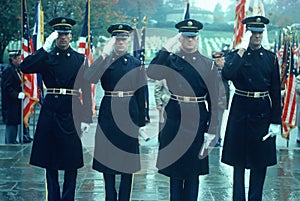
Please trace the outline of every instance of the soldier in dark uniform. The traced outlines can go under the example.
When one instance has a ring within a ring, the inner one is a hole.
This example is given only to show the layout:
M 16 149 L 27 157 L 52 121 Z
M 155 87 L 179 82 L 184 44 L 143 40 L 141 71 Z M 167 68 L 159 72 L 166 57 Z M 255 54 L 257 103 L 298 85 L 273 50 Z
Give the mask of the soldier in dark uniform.
M 220 81 L 219 86 L 219 91 L 218 114 L 218 123 L 219 121 L 217 135 L 219 135 L 219 138 L 217 144 L 216 142 L 216 147 L 220 147 L 222 142 L 221 133 L 222 129 L 222 125 L 223 115 L 225 110 L 228 109 L 229 97 L 229 85 L 228 80 L 224 79 L 224 78 L 221 73 L 225 62 L 225 56 L 224 52 L 220 51 L 220 52 L 215 51 L 213 52 L 212 53 L 212 57 L 218 70 L 218 76 L 220 76 L 219 81 Z
M 44 46 L 33 54 L 25 58 L 21 65 L 21 70 L 25 73 L 41 73 L 44 83 L 47 88 L 46 96 L 39 117 L 34 138 L 30 160 L 30 164 L 41 167 L 46 169 L 47 191 L 47 199 L 53 201 L 63 200 L 64 201 L 73 201 L 75 194 L 77 169 L 83 167 L 83 160 L 82 145 L 80 136 L 92 121 L 92 115 L 91 92 L 89 83 L 83 80 L 83 72 L 87 65 L 85 61 L 85 57 L 72 49 L 69 44 L 72 37 L 71 32 L 71 28 L 76 22 L 70 18 L 59 17 L 50 21 L 49 24 L 54 30 L 46 40 Z M 60 194 L 60 188 L 58 180 L 58 170 L 64 170 L 64 180 L 62 196 Z M 51 50 L 51 45 L 56 39 L 55 48 Z M 82 100 L 80 100 L 80 93 L 82 93 Z
M 262 195 L 267 166 L 271 166 L 276 164 L 276 140 L 275 135 L 280 133 L 281 116 L 279 68 L 276 55 L 262 47 L 261 44 L 265 24 L 269 23 L 268 19 L 262 16 L 247 17 L 242 21 L 246 26 L 246 32 L 243 37 L 240 49 L 228 54 L 222 73 L 225 79 L 231 80 L 236 89 L 232 100 L 222 153 L 222 162 L 234 167 L 233 179 L 233 200 L 237 201 L 241 201 L 245 200 L 245 192 L 244 177 L 245 169 L 250 169 L 250 179 L 248 197 L 249 201 L 254 201 L 262 200 Z
M 126 24 L 113 24 L 107 29 L 111 35 L 111 39 L 105 46 L 101 55 L 84 73 L 86 79 L 93 83 L 100 81 L 105 93 L 100 105 L 98 121 L 95 138 L 95 145 L 93 165 L 93 169 L 103 173 L 105 185 L 105 201 L 129 201 L 130 199 L 133 173 L 140 170 L 139 144 L 138 139 L 139 132 L 145 125 L 145 87 L 146 83 L 145 74 L 145 70 L 141 66 L 141 62 L 136 58 L 130 55 L 127 51 L 130 41 L 130 34 L 133 30 L 132 27 Z M 118 193 L 115 186 L 115 178 L 118 173 L 122 176 Z
M 10 50 L 9 53 L 9 64 L 4 70 L 2 74 L 1 86 L 2 96 L 2 111 L 3 121 L 6 125 L 5 132 L 5 144 L 17 144 L 18 129 L 20 132 L 21 116 L 21 101 L 26 96 L 22 90 L 22 77 L 19 66 L 21 62 L 21 54 L 19 50 Z
M 199 39 L 198 32 L 203 26 L 201 22 L 191 19 L 187 19 L 176 24 L 175 27 L 179 29 L 179 33 L 168 41 L 158 53 L 156 57 L 152 60 L 148 68 L 147 73 L 150 78 L 157 80 L 166 79 L 167 85 L 171 93 L 169 101 L 165 108 L 166 115 L 165 124 L 160 133 L 159 142 L 159 151 L 156 165 L 160 173 L 170 177 L 170 201 L 193 201 L 197 200 L 199 184 L 199 175 L 209 174 L 208 155 L 207 147 L 212 143 L 216 141 L 215 136 L 217 130 L 218 80 L 217 70 L 212 60 L 202 55 L 197 49 L 197 44 Z M 171 49 L 180 41 L 180 51 L 175 51 Z

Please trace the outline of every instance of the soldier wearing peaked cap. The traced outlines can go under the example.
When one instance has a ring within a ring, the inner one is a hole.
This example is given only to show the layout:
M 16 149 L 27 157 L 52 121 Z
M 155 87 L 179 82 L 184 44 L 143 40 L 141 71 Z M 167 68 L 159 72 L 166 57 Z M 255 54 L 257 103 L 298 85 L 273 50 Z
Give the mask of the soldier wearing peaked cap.
M 3 121 L 5 124 L 5 144 L 17 144 L 17 136 L 20 130 L 21 118 L 21 101 L 24 97 L 24 93 L 22 91 L 22 79 L 19 66 L 21 62 L 21 54 L 19 50 L 8 50 L 9 60 L 9 64 L 3 71 L 1 80 L 2 106 L 2 111 Z
M 138 135 L 145 125 L 145 97 L 144 92 L 146 83 L 144 70 L 141 66 L 141 61 L 132 56 L 127 52 L 130 42 L 130 35 L 133 30 L 129 24 L 120 23 L 111 25 L 107 30 L 111 35 L 111 38 L 104 47 L 102 54 L 84 73 L 85 78 L 91 82 L 96 84 L 100 80 L 105 95 L 101 101 L 99 112 L 98 123 L 95 136 L 95 145 L 93 165 L 93 169 L 103 173 L 105 185 L 105 200 L 115 201 L 119 200 L 126 201 L 130 201 L 133 174 L 141 169 L 140 161 Z M 115 186 L 116 179 L 116 175 L 121 175 L 121 180 L 118 192 Z
M 199 38 L 198 33 L 203 27 L 202 23 L 193 19 L 187 19 L 180 22 L 175 25 L 179 32 L 175 37 L 169 39 L 157 55 L 151 62 L 148 68 L 147 73 L 150 78 L 157 80 L 165 79 L 169 90 L 171 94 L 170 99 L 165 108 L 166 115 L 165 124 L 159 135 L 159 151 L 156 165 L 160 173 L 170 177 L 170 200 L 191 201 L 196 201 L 198 196 L 199 180 L 199 175 L 203 175 L 208 174 L 208 148 L 211 144 L 216 142 L 217 123 L 218 87 L 218 72 L 212 60 L 204 56 L 198 51 L 197 46 Z M 180 46 L 180 50 L 173 50 L 178 42 Z
M 218 70 L 219 82 L 219 94 L 218 101 L 219 99 L 218 106 L 218 128 L 217 133 L 219 137 L 217 144 L 214 146 L 219 147 L 220 147 L 222 143 L 222 138 L 221 133 L 222 129 L 223 115 L 225 110 L 228 109 L 229 97 L 229 82 L 223 77 L 221 72 L 225 62 L 225 53 L 222 51 L 213 51 L 212 53 L 212 57 Z
M 267 167 L 277 164 L 276 155 L 276 135 L 280 133 L 281 129 L 280 79 L 278 62 L 275 54 L 263 48 L 261 44 L 265 25 L 269 23 L 268 19 L 262 16 L 255 16 L 247 18 L 242 21 L 246 26 L 246 32 L 243 37 L 242 42 L 239 49 L 228 54 L 222 73 L 225 79 L 231 80 L 235 87 L 235 90 L 231 105 L 225 136 L 222 155 L 222 162 L 234 167 L 233 179 L 233 201 L 247 200 L 245 194 L 244 178 L 245 169 L 250 169 L 250 179 L 248 197 L 248 201 L 257 200 L 262 200 L 263 188 Z
M 90 84 L 83 79 L 83 70 L 89 65 L 85 61 L 85 57 L 71 48 L 69 43 L 72 38 L 71 30 L 76 21 L 63 17 L 59 17 L 50 21 L 48 25 L 52 26 L 54 31 L 48 36 L 42 48 L 36 51 L 31 55 L 25 58 L 21 65 L 21 70 L 25 73 L 40 73 L 47 88 L 46 96 L 40 113 L 34 138 L 30 160 L 30 164 L 41 167 L 46 169 L 47 193 L 47 200 L 51 201 L 64 200 L 74 200 L 76 185 L 77 169 L 83 166 L 83 155 L 82 150 L 81 135 L 86 132 L 92 120 L 92 110 Z M 64 186 L 61 196 L 58 178 L 58 170 L 64 170 Z M 51 48 L 55 40 L 55 48 Z

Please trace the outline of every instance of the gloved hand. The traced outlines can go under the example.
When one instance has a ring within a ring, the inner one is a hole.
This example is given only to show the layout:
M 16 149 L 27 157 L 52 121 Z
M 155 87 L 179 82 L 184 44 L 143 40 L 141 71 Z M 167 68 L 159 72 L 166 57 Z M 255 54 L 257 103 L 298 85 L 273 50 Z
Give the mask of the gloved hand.
M 247 30 L 243 36 L 241 44 L 240 43 L 240 48 L 247 50 L 247 49 L 249 45 L 251 35 L 252 37 L 252 32 L 249 30 Z
M 216 136 L 217 135 L 212 134 L 204 133 L 204 142 L 199 154 L 199 155 L 201 158 L 204 154 L 204 152 L 207 148 L 208 150 L 209 145 L 212 143 Z
M 82 122 L 81 123 L 81 132 L 83 133 L 87 133 L 89 131 L 89 127 L 90 127 L 88 123 Z
M 22 99 L 21 100 L 25 98 L 25 93 L 23 92 L 19 92 L 18 97 L 18 99 Z
M 168 102 L 170 98 L 170 94 L 162 94 L 161 98 L 164 102 Z
M 141 127 L 139 129 L 139 135 L 146 141 L 147 141 L 151 138 L 146 134 L 145 130 L 146 130 L 145 126 Z
M 54 40 L 58 38 L 58 34 L 59 35 L 57 31 L 52 32 L 48 37 L 47 37 L 43 46 L 43 49 L 48 52 L 51 50 L 51 47 Z
M 283 90 L 281 90 L 281 97 L 283 98 L 285 94 L 285 89 Z
M 179 33 L 177 34 L 173 37 L 168 40 L 165 45 L 162 46 L 169 52 L 173 51 L 172 50 L 172 49 L 179 40 L 179 38 L 181 34 Z
M 271 123 L 269 127 L 268 132 L 271 133 L 271 137 L 273 137 L 280 134 L 281 129 L 281 125 L 279 124 L 275 124 Z
M 111 38 L 108 42 L 104 47 L 102 52 L 102 56 L 106 57 L 106 56 L 110 55 L 114 47 L 115 41 L 116 41 L 115 37 L 111 37 Z

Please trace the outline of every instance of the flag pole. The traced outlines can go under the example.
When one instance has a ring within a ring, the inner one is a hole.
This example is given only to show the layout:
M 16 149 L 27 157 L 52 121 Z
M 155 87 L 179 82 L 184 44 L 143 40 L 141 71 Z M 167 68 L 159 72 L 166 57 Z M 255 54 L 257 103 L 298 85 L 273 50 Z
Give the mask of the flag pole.
M 23 117 L 24 113 L 24 99 L 21 99 L 21 112 L 20 119 L 21 117 L 20 126 L 20 130 L 19 134 L 20 136 L 19 141 L 20 139 L 20 144 L 23 145 L 23 133 L 24 127 L 23 129 L 24 121 Z M 24 14 L 25 8 L 23 7 L 27 5 L 26 4 L 25 0 L 22 0 L 21 9 L 21 15 L 22 13 L 21 22 L 21 30 L 22 42 L 23 45 L 24 41 L 24 32 L 23 28 L 24 24 Z M 24 92 L 24 75 L 25 74 L 21 73 L 21 79 L 22 77 L 21 86 L 22 92 Z M 24 52 L 23 53 L 24 55 Z
M 88 36 L 87 40 L 88 39 L 87 43 L 87 47 L 86 47 L 88 50 L 89 52 L 90 50 L 91 43 L 90 45 L 91 41 L 90 36 L 90 0 L 86 0 L 88 1 L 88 14 L 87 29 L 87 38 Z

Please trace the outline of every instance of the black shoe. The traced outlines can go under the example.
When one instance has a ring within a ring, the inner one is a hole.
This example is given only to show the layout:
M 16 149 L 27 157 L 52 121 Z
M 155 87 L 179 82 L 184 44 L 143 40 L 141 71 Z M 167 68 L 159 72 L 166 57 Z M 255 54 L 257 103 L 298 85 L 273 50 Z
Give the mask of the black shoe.
M 33 141 L 28 139 L 23 139 L 23 143 L 31 143 Z
M 33 138 L 29 137 L 27 137 L 28 140 L 33 141 Z
M 24 136 L 23 139 L 23 141 L 34 141 L 32 140 L 34 139 L 29 136 Z
M 300 140 L 298 139 L 295 141 L 300 144 Z

